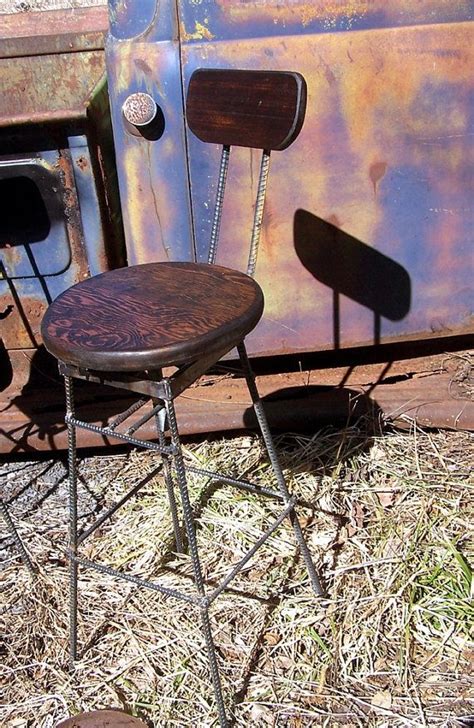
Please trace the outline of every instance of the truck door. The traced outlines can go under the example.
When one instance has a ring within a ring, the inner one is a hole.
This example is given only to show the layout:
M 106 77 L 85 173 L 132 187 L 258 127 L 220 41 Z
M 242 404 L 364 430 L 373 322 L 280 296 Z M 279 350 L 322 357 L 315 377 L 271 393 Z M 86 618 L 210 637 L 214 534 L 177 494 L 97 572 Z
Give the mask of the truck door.
M 143 0 L 134 4 L 109 0 L 111 27 L 107 55 L 129 264 L 149 260 L 206 259 L 220 150 L 206 147 L 184 128 L 184 98 L 191 73 L 198 67 L 287 69 L 301 72 L 307 80 L 309 96 L 306 122 L 297 143 L 283 154 L 272 156 L 268 201 L 256 276 L 265 291 L 266 311 L 258 332 L 250 337 L 249 347 L 253 354 L 274 354 L 344 348 L 465 333 L 472 329 L 470 238 L 472 234 L 472 72 L 473 39 L 472 6 L 468 0 L 423 0 L 415 4 L 389 0 L 327 2 L 203 0 Z M 219 262 L 244 268 L 252 218 L 250 206 L 257 185 L 259 154 L 237 148 L 232 152 L 229 185 L 235 180 L 234 196 L 225 201 Z M 151 140 L 125 124 L 121 107 L 135 93 L 147 93 L 155 101 L 163 121 L 160 134 Z

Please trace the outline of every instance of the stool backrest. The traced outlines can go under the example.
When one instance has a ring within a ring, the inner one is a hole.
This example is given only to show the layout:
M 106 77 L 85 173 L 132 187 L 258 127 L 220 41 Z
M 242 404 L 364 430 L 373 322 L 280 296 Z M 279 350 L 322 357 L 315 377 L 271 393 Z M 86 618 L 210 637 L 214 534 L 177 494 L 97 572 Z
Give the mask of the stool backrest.
M 198 69 L 192 75 L 188 89 L 186 105 L 187 124 L 192 131 L 201 141 L 223 145 L 208 260 L 211 264 L 215 262 L 222 214 L 222 210 L 231 146 L 239 146 L 262 149 L 262 157 L 247 271 L 249 275 L 254 275 L 260 239 L 270 158 L 270 152 L 285 149 L 296 139 L 303 125 L 307 93 L 305 79 L 297 72 L 235 70 L 231 69 Z

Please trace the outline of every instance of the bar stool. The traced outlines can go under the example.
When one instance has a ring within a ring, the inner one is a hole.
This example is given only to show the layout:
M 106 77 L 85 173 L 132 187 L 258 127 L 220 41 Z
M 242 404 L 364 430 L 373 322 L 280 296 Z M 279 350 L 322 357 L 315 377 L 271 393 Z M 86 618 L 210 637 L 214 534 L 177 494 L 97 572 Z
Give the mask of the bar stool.
M 290 521 L 316 595 L 324 594 L 295 510 L 296 499 L 290 494 L 278 460 L 243 339 L 256 325 L 263 312 L 263 292 L 254 279 L 271 151 L 285 149 L 296 139 L 302 127 L 306 105 L 306 83 L 299 73 L 208 69 L 199 69 L 192 75 L 187 93 L 186 112 L 189 128 L 202 142 L 223 145 L 209 252 L 208 264 L 169 262 L 143 264 L 108 272 L 81 282 L 60 295 L 49 308 L 43 320 L 42 333 L 46 348 L 57 357 L 65 381 L 69 446 L 71 636 L 71 661 L 77 658 L 77 578 L 79 565 L 112 574 L 196 606 L 199 610 L 221 727 L 228 725 L 208 610 L 212 603 L 285 519 Z M 184 551 L 179 510 L 182 514 L 187 543 L 193 566 L 195 592 L 192 596 L 160 584 L 125 574 L 79 556 L 78 547 L 109 514 L 116 511 L 116 505 L 80 536 L 77 529 L 76 428 L 83 428 L 161 453 L 177 551 Z M 250 482 L 184 464 L 173 400 L 232 348 L 236 347 L 275 478 L 276 489 L 264 488 Z M 187 486 L 187 472 L 277 500 L 282 512 L 215 589 L 206 589 L 198 552 L 194 519 Z M 234 145 L 263 150 L 247 270 L 245 274 L 215 264 L 230 149 Z M 73 382 L 76 378 L 127 389 L 142 396 L 139 401 L 103 428 L 79 419 L 75 414 Z M 136 430 L 154 416 L 157 427 L 157 443 L 139 437 Z M 124 431 L 125 421 L 151 400 L 151 409 Z M 173 375 L 163 377 L 163 367 L 177 367 Z M 175 497 L 175 482 L 180 495 L 180 510 Z

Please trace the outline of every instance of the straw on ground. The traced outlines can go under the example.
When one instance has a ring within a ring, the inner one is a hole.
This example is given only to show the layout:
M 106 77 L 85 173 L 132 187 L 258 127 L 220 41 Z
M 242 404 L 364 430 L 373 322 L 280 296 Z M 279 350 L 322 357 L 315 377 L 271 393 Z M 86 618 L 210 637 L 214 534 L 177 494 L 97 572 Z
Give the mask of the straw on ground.
M 467 433 L 423 432 L 372 434 L 363 421 L 342 430 L 328 429 L 310 436 L 288 434 L 278 439 L 278 448 L 294 492 L 313 506 L 301 511 L 308 541 L 329 590 L 329 599 L 322 603 L 313 596 L 290 529 L 285 526 L 271 537 L 257 556 L 214 605 L 213 622 L 227 700 L 239 726 L 464 726 L 473 709 L 472 593 L 472 480 L 473 438 Z M 60 460 L 5 463 L 0 470 L 13 517 L 41 572 L 33 583 L 6 536 L 3 581 L 2 633 L 6 635 L 1 673 L 4 700 L 0 715 L 1 725 L 51 727 L 62 718 L 76 711 L 111 706 L 124 708 L 158 726 L 211 726 L 216 719 L 203 641 L 195 614 L 189 606 L 91 572 L 81 571 L 80 598 L 82 656 L 73 675 L 67 669 L 68 623 L 67 567 L 65 558 L 67 516 L 65 468 Z M 157 473 L 111 523 L 103 526 L 85 545 L 85 555 L 136 575 L 159 578 L 183 589 L 192 589 L 190 559 L 170 553 L 171 527 L 159 463 L 154 453 L 132 453 L 93 457 L 81 460 L 80 513 L 85 527 L 139 478 L 156 469 Z M 264 529 L 275 509 L 270 502 L 194 478 L 190 489 L 199 517 L 198 537 L 208 585 L 221 579 Z M 189 445 L 185 456 L 204 468 L 225 470 L 269 485 L 272 475 L 257 437 L 247 436 Z

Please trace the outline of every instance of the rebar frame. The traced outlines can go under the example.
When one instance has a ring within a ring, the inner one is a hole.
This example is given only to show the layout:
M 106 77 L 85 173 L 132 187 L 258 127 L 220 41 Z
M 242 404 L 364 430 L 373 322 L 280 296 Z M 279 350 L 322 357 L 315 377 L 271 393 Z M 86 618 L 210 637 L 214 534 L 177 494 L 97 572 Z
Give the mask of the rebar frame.
M 202 630 L 206 646 L 220 726 L 229 726 L 220 677 L 217 656 L 209 618 L 209 607 L 229 585 L 272 534 L 287 518 L 291 523 L 297 543 L 303 557 L 314 592 L 320 597 L 324 594 L 296 513 L 297 499 L 290 494 L 274 445 L 243 341 L 237 348 L 243 372 L 277 485 L 276 489 L 267 488 L 243 479 L 185 464 L 183 456 L 174 405 L 173 377 L 179 377 L 179 371 L 170 378 L 164 377 L 155 381 L 157 396 L 149 399 L 152 406 L 150 412 L 139 419 L 141 425 L 154 416 L 157 430 L 158 443 L 151 443 L 128 434 L 135 426 L 122 433 L 115 429 L 139 408 L 138 404 L 129 408 L 127 417 L 118 415 L 112 425 L 96 426 L 76 418 L 74 400 L 73 377 L 65 374 L 66 402 L 67 411 L 70 519 L 69 533 L 70 583 L 70 658 L 72 667 L 77 659 L 78 577 L 79 566 L 126 580 L 138 586 L 156 591 L 167 597 L 183 601 L 199 609 Z M 76 441 L 76 428 L 92 429 L 99 434 L 110 436 L 158 452 L 161 456 L 177 552 L 185 551 L 179 515 L 181 511 L 187 548 L 191 557 L 195 589 L 193 594 L 186 593 L 162 583 L 134 576 L 82 557 L 78 553 L 78 548 L 103 522 L 109 518 L 145 484 L 158 473 L 156 468 L 132 488 L 82 533 L 78 531 Z M 187 472 L 236 487 L 251 493 L 272 499 L 281 505 L 280 513 L 242 558 L 234 565 L 218 585 L 207 592 L 203 576 L 197 545 L 195 519 L 187 484 Z M 176 501 L 175 490 L 176 486 L 180 496 L 180 509 Z M 87 374 L 77 373 L 74 378 L 87 378 Z
M 60 370 L 65 378 L 67 411 L 70 512 L 69 543 L 70 569 L 70 655 L 72 666 L 77 658 L 77 582 L 79 565 L 125 580 L 195 606 L 199 610 L 219 719 L 220 727 L 231 725 L 227 717 L 216 652 L 209 617 L 209 607 L 229 585 L 272 534 L 286 519 L 290 521 L 297 544 L 302 554 L 313 590 L 318 597 L 324 594 L 295 509 L 299 502 L 290 493 L 276 451 L 243 341 L 237 348 L 242 369 L 276 482 L 276 489 L 267 488 L 249 481 L 185 464 L 183 456 L 173 400 L 222 357 L 228 350 L 209 352 L 199 359 L 181 367 L 169 379 L 157 371 L 138 379 L 125 375 L 84 371 L 60 361 Z M 150 475 L 135 486 L 79 536 L 77 519 L 76 428 L 84 428 L 106 437 L 113 437 L 139 447 L 154 451 L 161 455 L 177 553 L 189 550 L 193 569 L 195 593 L 189 594 L 160 583 L 117 571 L 108 566 L 78 556 L 78 548 L 93 531 L 115 512 L 149 480 Z M 187 472 L 239 488 L 247 492 L 273 499 L 280 505 L 280 513 L 242 558 L 236 563 L 218 585 L 208 592 L 204 581 L 197 545 L 195 521 L 187 484 Z M 75 418 L 73 378 L 95 381 L 147 395 L 107 425 L 101 427 Z M 270 152 L 263 149 L 247 268 L 247 275 L 254 276 L 261 234 L 270 159 Z M 208 263 L 213 264 L 216 258 L 222 215 L 223 202 L 230 156 L 230 146 L 224 146 L 222 152 L 208 258 Z M 158 443 L 152 443 L 134 436 L 135 432 L 153 417 L 155 421 Z M 150 400 L 153 407 L 123 432 L 116 429 Z M 176 488 L 180 497 L 180 509 L 175 496 Z M 179 512 L 183 522 L 181 526 Z
M 253 222 L 247 267 L 246 273 L 252 277 L 255 273 L 262 228 L 269 171 L 270 163 L 270 151 L 262 149 L 262 153 Z M 222 216 L 224 196 L 229 164 L 231 146 L 224 145 L 222 150 L 213 220 L 212 224 L 208 257 L 208 264 L 214 264 L 216 260 Z
M 222 149 L 221 158 L 217 188 L 213 222 L 212 224 L 208 260 L 208 264 L 214 264 L 216 259 L 217 247 L 219 238 L 225 188 L 227 177 L 231 146 L 225 144 Z
M 177 553 L 184 553 L 184 548 L 179 520 L 177 505 L 175 497 L 174 484 L 170 459 L 165 453 L 162 457 L 165 476 L 165 480 L 172 519 L 176 550 Z M 164 407 L 161 407 L 155 416 L 159 444 L 161 448 L 165 446 L 166 416 L 166 411 Z M 152 403 L 156 405 L 156 399 Z
M 68 470 L 69 492 L 69 559 L 70 583 L 70 668 L 74 669 L 74 664 L 77 659 L 77 613 L 78 589 L 77 585 L 78 577 L 77 548 L 77 483 L 76 460 L 76 425 L 74 421 L 75 412 L 74 393 L 74 383 L 71 377 L 65 375 L 66 416 L 65 420 L 67 425 L 68 439 Z
M 262 154 L 254 217 L 248 262 L 247 267 L 247 274 L 253 277 L 255 272 L 259 246 L 261 237 L 261 233 L 266 195 L 267 184 L 270 164 L 270 151 L 263 150 Z

